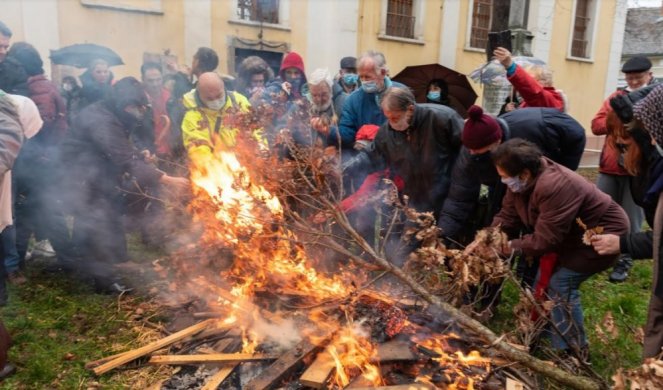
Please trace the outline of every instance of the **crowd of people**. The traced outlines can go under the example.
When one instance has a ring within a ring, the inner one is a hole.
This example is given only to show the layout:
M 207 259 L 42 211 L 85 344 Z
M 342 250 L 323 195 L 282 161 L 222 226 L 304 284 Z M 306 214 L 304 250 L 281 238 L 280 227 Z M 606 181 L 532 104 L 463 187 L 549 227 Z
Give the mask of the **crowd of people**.
M 511 239 L 501 250 L 506 257 L 516 257 L 523 284 L 555 303 L 549 317 L 559 332 L 551 332 L 553 349 L 586 357 L 587 346 L 578 286 L 595 274 L 616 265 L 609 279 L 616 282 L 625 281 L 633 258 L 655 257 L 655 279 L 645 337 L 645 356 L 656 356 L 663 346 L 663 278 L 658 278 L 663 218 L 661 144 L 663 140 L 663 88 L 654 86 L 649 59 L 635 56 L 622 66 L 627 85 L 608 97 L 592 122 L 592 133 L 606 136 L 596 186 L 576 173 L 586 142 L 585 129 L 569 113 L 569 103 L 563 92 L 553 87 L 552 73 L 544 66 L 523 67 L 514 63 L 510 51 L 500 47 L 492 54 L 502 64 L 515 92 L 498 117 L 485 113 L 480 106 L 467 107 L 466 119 L 449 105 L 449 87 L 441 80 L 430 80 L 425 103 L 418 103 L 409 87 L 391 80 L 385 56 L 376 51 L 341 58 L 337 74 L 318 68 L 307 74 L 302 57 L 294 51 L 286 54 L 276 75 L 266 61 L 254 55 L 242 61 L 234 78 L 216 73 L 220 58 L 212 48 L 199 48 L 188 70 L 171 63 L 143 63 L 140 80 L 129 76 L 116 81 L 107 61 L 93 59 L 84 74 L 64 77 L 59 86 L 45 77 L 41 55 L 27 42 L 10 43 L 12 31 L 0 21 L 0 186 L 0 223 L 3 260 L 0 264 L 0 306 L 7 302 L 5 283 L 25 283 L 21 270 L 30 254 L 30 239 L 51 244 L 57 270 L 75 270 L 88 276 L 99 291 L 127 291 L 116 269 L 128 261 L 125 219 L 138 212 L 143 239 L 158 246 L 163 240 L 162 205 L 154 201 L 162 192 L 183 193 L 190 188 L 187 165 L 202 164 L 219 149 L 233 150 L 241 129 L 227 115 L 266 105 L 274 107 L 251 134 L 260 156 L 279 152 L 279 140 L 286 135 L 298 144 L 334 150 L 340 159 L 346 199 L 340 205 L 345 212 L 375 216 L 358 206 L 358 198 L 371 192 L 383 178 L 389 178 L 416 211 L 433 213 L 447 243 L 469 244 L 478 229 L 499 225 Z M 589 227 L 602 226 L 603 232 L 592 237 L 591 246 L 584 242 L 578 218 Z M 389 260 L 401 267 L 416 242 L 402 250 L 388 251 Z M 366 218 L 356 218 L 358 232 L 369 236 L 376 232 Z M 490 319 L 496 300 L 491 298 L 480 308 L 483 320 Z M 307 112 L 305 123 L 295 121 L 303 108 Z M 326 215 L 315 215 L 314 223 L 326 223 Z M 642 231 L 644 217 L 653 230 Z

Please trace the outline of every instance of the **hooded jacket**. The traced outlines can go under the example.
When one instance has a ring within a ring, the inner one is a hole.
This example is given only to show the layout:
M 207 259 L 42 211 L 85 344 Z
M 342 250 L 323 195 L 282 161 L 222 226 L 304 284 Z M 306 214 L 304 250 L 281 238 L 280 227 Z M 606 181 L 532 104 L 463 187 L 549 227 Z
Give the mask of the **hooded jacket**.
M 546 157 L 573 170 L 577 169 L 585 147 L 586 139 L 584 128 L 572 117 L 556 109 L 546 108 L 522 108 L 498 117 L 497 121 L 502 130 L 502 142 L 515 138 L 521 138 L 536 144 Z M 481 185 L 489 186 L 490 207 L 488 213 L 482 221 L 476 221 L 479 227 L 486 226 L 499 210 L 506 190 L 499 177 L 489 154 L 482 157 L 472 157 L 466 147 L 462 147 L 461 151 L 451 176 L 452 186 L 449 195 L 445 201 L 438 224 L 445 236 L 455 238 L 471 216 L 479 196 Z M 469 198 L 472 202 L 468 203 Z
M 184 146 L 190 156 L 198 154 L 210 157 L 215 147 L 215 140 L 218 139 L 224 149 L 231 149 L 235 146 L 237 134 L 241 131 L 227 122 L 229 111 L 234 108 L 242 112 L 249 112 L 250 104 L 244 96 L 234 91 L 226 91 L 226 99 L 224 107 L 218 111 L 207 108 L 201 100 L 195 89 L 184 95 L 183 102 L 186 112 L 182 121 L 182 134 Z M 252 136 L 258 143 L 266 147 L 266 143 L 262 133 L 262 129 L 253 130 Z
M 67 131 L 66 110 L 66 104 L 55 85 L 42 74 L 29 77 L 28 82 L 29 96 L 35 103 L 44 122 L 43 128 L 35 140 L 46 146 L 53 146 L 58 144 L 64 137 Z
M 298 69 L 301 73 L 301 80 L 300 85 L 296 88 L 292 88 L 291 95 L 292 99 L 302 98 L 302 92 L 307 82 L 306 76 L 304 68 L 304 64 L 303 60 L 301 56 L 295 52 L 289 52 L 284 58 L 282 62 L 281 67 L 279 71 L 279 76 L 282 81 L 288 81 L 286 77 L 286 69 L 290 68 L 294 68 Z

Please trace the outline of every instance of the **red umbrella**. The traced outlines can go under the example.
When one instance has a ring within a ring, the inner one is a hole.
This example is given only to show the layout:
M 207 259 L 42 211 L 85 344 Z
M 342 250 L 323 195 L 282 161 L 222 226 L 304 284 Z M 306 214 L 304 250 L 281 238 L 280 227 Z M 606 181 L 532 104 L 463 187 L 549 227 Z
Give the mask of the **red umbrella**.
M 433 80 L 442 80 L 448 86 L 448 97 L 451 107 L 455 109 L 461 116 L 466 117 L 467 109 L 476 102 L 477 95 L 474 91 L 466 75 L 460 73 L 439 64 L 427 64 L 429 65 L 408 66 L 394 77 L 392 79 L 405 85 L 412 89 L 415 95 L 415 98 L 418 103 L 425 103 L 429 83 Z

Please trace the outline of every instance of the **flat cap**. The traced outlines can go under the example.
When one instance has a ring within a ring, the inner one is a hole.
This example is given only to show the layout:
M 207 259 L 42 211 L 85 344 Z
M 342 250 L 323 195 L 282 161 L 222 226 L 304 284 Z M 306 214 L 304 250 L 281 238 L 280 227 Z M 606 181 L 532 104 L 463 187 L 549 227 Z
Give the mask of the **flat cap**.
M 622 67 L 622 73 L 635 73 L 647 71 L 651 69 L 652 65 L 651 61 L 647 58 L 642 56 L 633 57 L 626 61 Z
M 345 57 L 341 59 L 340 64 L 340 68 L 343 69 L 356 69 L 356 63 L 357 61 L 355 57 Z

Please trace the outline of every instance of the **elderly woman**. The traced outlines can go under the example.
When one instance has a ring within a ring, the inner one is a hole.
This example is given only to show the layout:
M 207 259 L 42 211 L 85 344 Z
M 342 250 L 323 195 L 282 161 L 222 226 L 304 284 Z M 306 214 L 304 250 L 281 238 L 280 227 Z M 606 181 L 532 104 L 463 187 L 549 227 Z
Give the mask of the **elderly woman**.
M 583 324 L 583 314 L 580 302 L 579 285 L 591 276 L 608 268 L 616 261 L 617 255 L 601 255 L 583 242 L 584 231 L 575 220 L 579 219 L 590 228 L 602 227 L 606 233 L 621 234 L 628 232 L 628 219 L 624 212 L 612 199 L 583 177 L 543 156 L 540 150 L 533 143 L 517 138 L 503 143 L 492 152 L 494 163 L 503 183 L 508 187 L 501 210 L 492 221 L 492 226 L 500 226 L 512 237 L 521 230 L 532 232 L 510 240 L 507 247 L 501 249 L 506 256 L 514 252 L 527 256 L 539 256 L 551 252 L 558 253 L 558 261 L 551 277 L 547 292 L 554 304 L 551 314 L 552 320 L 561 333 L 551 332 L 552 347 L 563 353 L 572 351 L 576 354 L 587 352 L 588 346 Z
M 555 108 L 566 113 L 568 110 L 568 103 L 564 94 L 553 87 L 552 73 L 546 66 L 531 66 L 526 69 L 516 64 L 512 59 L 511 53 L 506 48 L 498 47 L 493 53 L 495 57 L 504 67 L 507 73 L 507 78 L 515 90 L 522 97 L 522 101 L 519 107 L 544 107 Z

